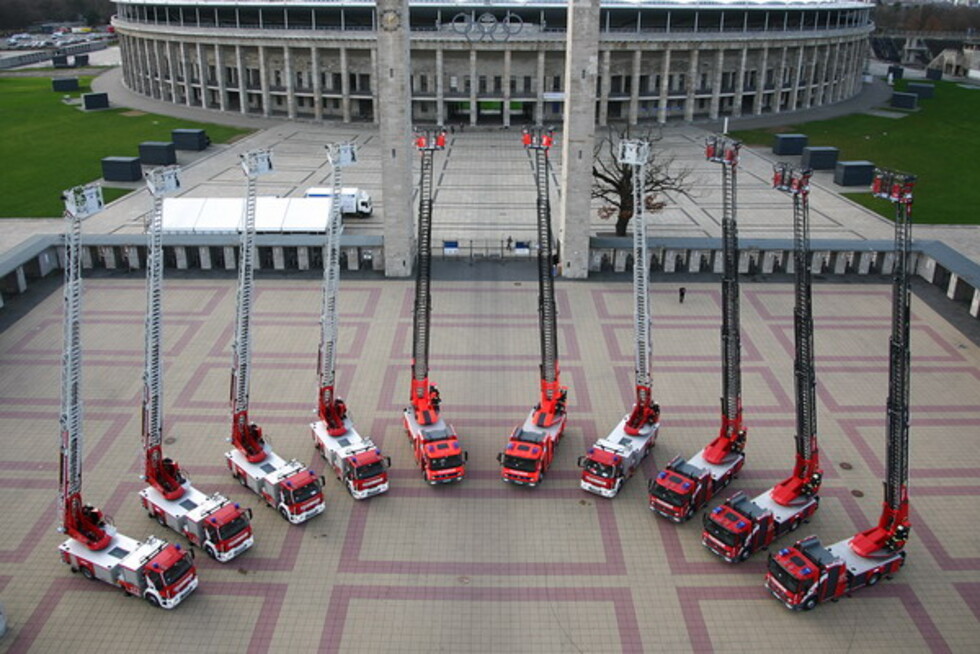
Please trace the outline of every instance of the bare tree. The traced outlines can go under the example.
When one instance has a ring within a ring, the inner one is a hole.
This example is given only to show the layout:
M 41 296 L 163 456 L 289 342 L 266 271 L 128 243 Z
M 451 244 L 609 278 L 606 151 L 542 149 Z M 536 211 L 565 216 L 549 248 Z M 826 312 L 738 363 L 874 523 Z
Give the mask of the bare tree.
M 616 215 L 616 235 L 625 237 L 628 224 L 634 213 L 634 195 L 631 166 L 617 163 L 616 158 L 619 142 L 624 139 L 642 139 L 654 144 L 662 139 L 662 132 L 656 127 L 634 128 L 619 126 L 609 126 L 603 136 L 597 135 L 594 149 L 592 198 L 602 200 L 604 204 L 598 211 L 600 218 L 607 220 Z M 644 189 L 644 209 L 649 212 L 661 211 L 665 206 L 664 196 L 668 192 L 675 192 L 687 196 L 692 183 L 690 179 L 691 169 L 677 164 L 675 157 L 651 145 L 651 159 L 647 162 Z

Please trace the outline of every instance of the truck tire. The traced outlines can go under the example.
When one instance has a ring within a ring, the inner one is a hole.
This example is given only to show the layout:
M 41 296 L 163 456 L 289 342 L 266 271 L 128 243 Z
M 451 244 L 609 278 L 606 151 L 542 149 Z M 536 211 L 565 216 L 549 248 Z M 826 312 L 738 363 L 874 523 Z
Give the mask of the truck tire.
M 738 558 L 739 560 L 743 562 L 749 559 L 751 555 L 751 551 L 747 549 L 744 549 L 740 554 Z
M 160 607 L 160 602 L 158 598 L 154 595 L 148 593 L 144 596 L 148 603 L 155 607 Z
M 878 573 L 873 573 L 869 578 L 867 582 L 867 586 L 871 587 L 876 585 L 880 580 L 882 576 Z
M 164 517 L 163 514 L 156 514 L 155 517 L 156 520 L 161 526 L 166 527 L 166 522 Z
M 213 546 L 208 544 L 204 546 L 205 553 L 212 559 L 217 560 L 217 554 Z
M 804 602 L 802 606 L 803 610 L 808 611 L 812 610 L 816 607 L 817 603 L 816 597 L 812 596 Z
M 280 515 L 288 522 L 290 522 L 288 513 L 286 509 L 284 508 L 280 508 L 279 511 Z
M 90 581 L 95 579 L 94 574 L 91 569 L 86 567 L 81 567 L 81 573 L 83 577 Z
M 797 518 L 792 521 L 790 525 L 789 530 L 791 532 L 795 531 L 799 528 L 801 524 L 801 520 Z

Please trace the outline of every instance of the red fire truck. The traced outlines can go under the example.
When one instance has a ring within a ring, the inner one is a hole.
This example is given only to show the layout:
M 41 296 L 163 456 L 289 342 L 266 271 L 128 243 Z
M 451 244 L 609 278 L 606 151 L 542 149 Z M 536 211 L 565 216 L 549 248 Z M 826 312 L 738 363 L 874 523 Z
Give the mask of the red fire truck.
M 425 480 L 432 485 L 459 482 L 464 478 L 467 453 L 462 450 L 456 431 L 441 415 L 441 395 L 436 385 L 429 380 L 429 353 L 431 322 L 431 243 L 433 196 L 433 156 L 435 151 L 444 149 L 446 141 L 445 130 L 417 130 L 415 142 L 421 156 L 418 234 L 418 260 L 416 274 L 413 332 L 413 355 L 410 397 L 411 405 L 403 411 L 403 423 L 413 447 L 413 454 Z
M 540 381 L 540 398 L 521 425 L 514 429 L 503 452 L 498 454 L 502 478 L 506 482 L 533 487 L 538 485 L 552 462 L 557 445 L 563 434 L 567 418 L 566 410 L 567 388 L 561 385 L 557 341 L 557 311 L 554 293 L 553 242 L 550 209 L 548 152 L 554 140 L 552 130 L 524 129 L 522 137 L 524 146 L 534 153 L 534 169 L 537 192 L 537 233 L 539 246 L 537 256 L 539 300 L 539 327 L 541 346 Z

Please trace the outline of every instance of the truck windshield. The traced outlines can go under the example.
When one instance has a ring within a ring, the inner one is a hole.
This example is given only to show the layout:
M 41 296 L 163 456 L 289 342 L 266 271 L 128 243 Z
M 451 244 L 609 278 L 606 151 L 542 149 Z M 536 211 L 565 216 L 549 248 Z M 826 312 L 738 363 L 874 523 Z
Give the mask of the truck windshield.
M 655 497 L 673 506 L 680 506 L 684 504 L 685 500 L 684 496 L 683 496 L 668 488 L 658 483 L 654 483 L 652 487 L 651 492 Z
M 587 459 L 584 463 L 584 469 L 593 474 L 608 479 L 614 477 L 615 473 L 615 469 L 613 466 L 600 463 L 591 459 Z
M 511 456 L 512 455 L 505 455 L 503 459 L 503 467 L 509 469 L 527 472 L 535 472 L 537 468 L 537 460 Z
M 164 581 L 166 586 L 171 586 L 178 582 L 192 567 L 193 564 L 189 554 L 186 554 L 169 568 L 163 572 Z
M 380 460 L 371 464 L 365 465 L 355 468 L 354 473 L 355 478 L 362 480 L 369 479 L 381 475 L 384 471 L 384 465 Z
M 463 465 L 463 460 L 461 455 L 457 454 L 444 457 L 431 459 L 430 464 L 430 469 L 435 470 L 444 470 L 459 467 Z
M 288 491 L 292 498 L 292 504 L 299 504 L 313 498 L 318 492 L 318 486 L 314 481 L 304 486 Z
M 229 540 L 236 536 L 248 527 L 249 523 L 246 514 L 240 514 L 240 515 L 227 524 L 220 527 L 219 530 L 219 539 L 224 541 Z
M 775 558 L 770 558 L 768 567 L 770 573 L 780 585 L 784 587 L 789 593 L 794 594 L 798 592 L 801 585 L 800 581 L 798 580 L 782 567 Z
M 710 518 L 705 521 L 705 530 L 719 541 L 729 546 L 734 546 L 737 540 L 736 535 L 723 527 Z

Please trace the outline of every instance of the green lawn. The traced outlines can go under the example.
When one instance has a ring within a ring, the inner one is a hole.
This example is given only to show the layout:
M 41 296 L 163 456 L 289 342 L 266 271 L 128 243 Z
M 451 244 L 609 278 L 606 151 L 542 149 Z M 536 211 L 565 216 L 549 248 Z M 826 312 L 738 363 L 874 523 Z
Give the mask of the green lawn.
M 834 146 L 840 149 L 839 160 L 869 160 L 880 166 L 915 174 L 919 179 L 916 189 L 914 214 L 916 222 L 935 224 L 980 224 L 980 215 L 975 208 L 980 205 L 980 157 L 974 156 L 980 149 L 980 124 L 976 121 L 980 110 L 980 88 L 964 88 L 953 82 L 935 81 L 935 99 L 919 99 L 919 109 L 897 119 L 883 118 L 860 114 L 829 120 L 790 125 L 770 130 L 750 130 L 733 132 L 733 136 L 748 144 L 771 146 L 774 132 L 797 132 L 807 134 L 811 146 Z M 894 210 L 887 201 L 872 199 L 869 192 L 847 193 L 853 200 L 889 218 L 893 218 Z M 907 80 L 900 80 L 895 87 L 897 91 L 905 91 Z
M 138 156 L 138 144 L 144 141 L 170 141 L 173 128 L 204 128 L 213 142 L 226 142 L 250 131 L 241 129 L 184 121 L 179 119 L 121 109 L 87 112 L 61 102 L 65 93 L 52 92 L 50 78 L 12 78 L 0 78 L 0 147 L 5 169 L 0 176 L 0 217 L 57 217 L 64 213 L 60 195 L 63 190 L 101 178 L 101 159 L 106 156 Z M 90 78 L 83 77 L 79 80 L 82 91 L 69 94 L 75 97 L 89 90 Z M 114 199 L 129 191 L 107 188 L 105 200 Z

